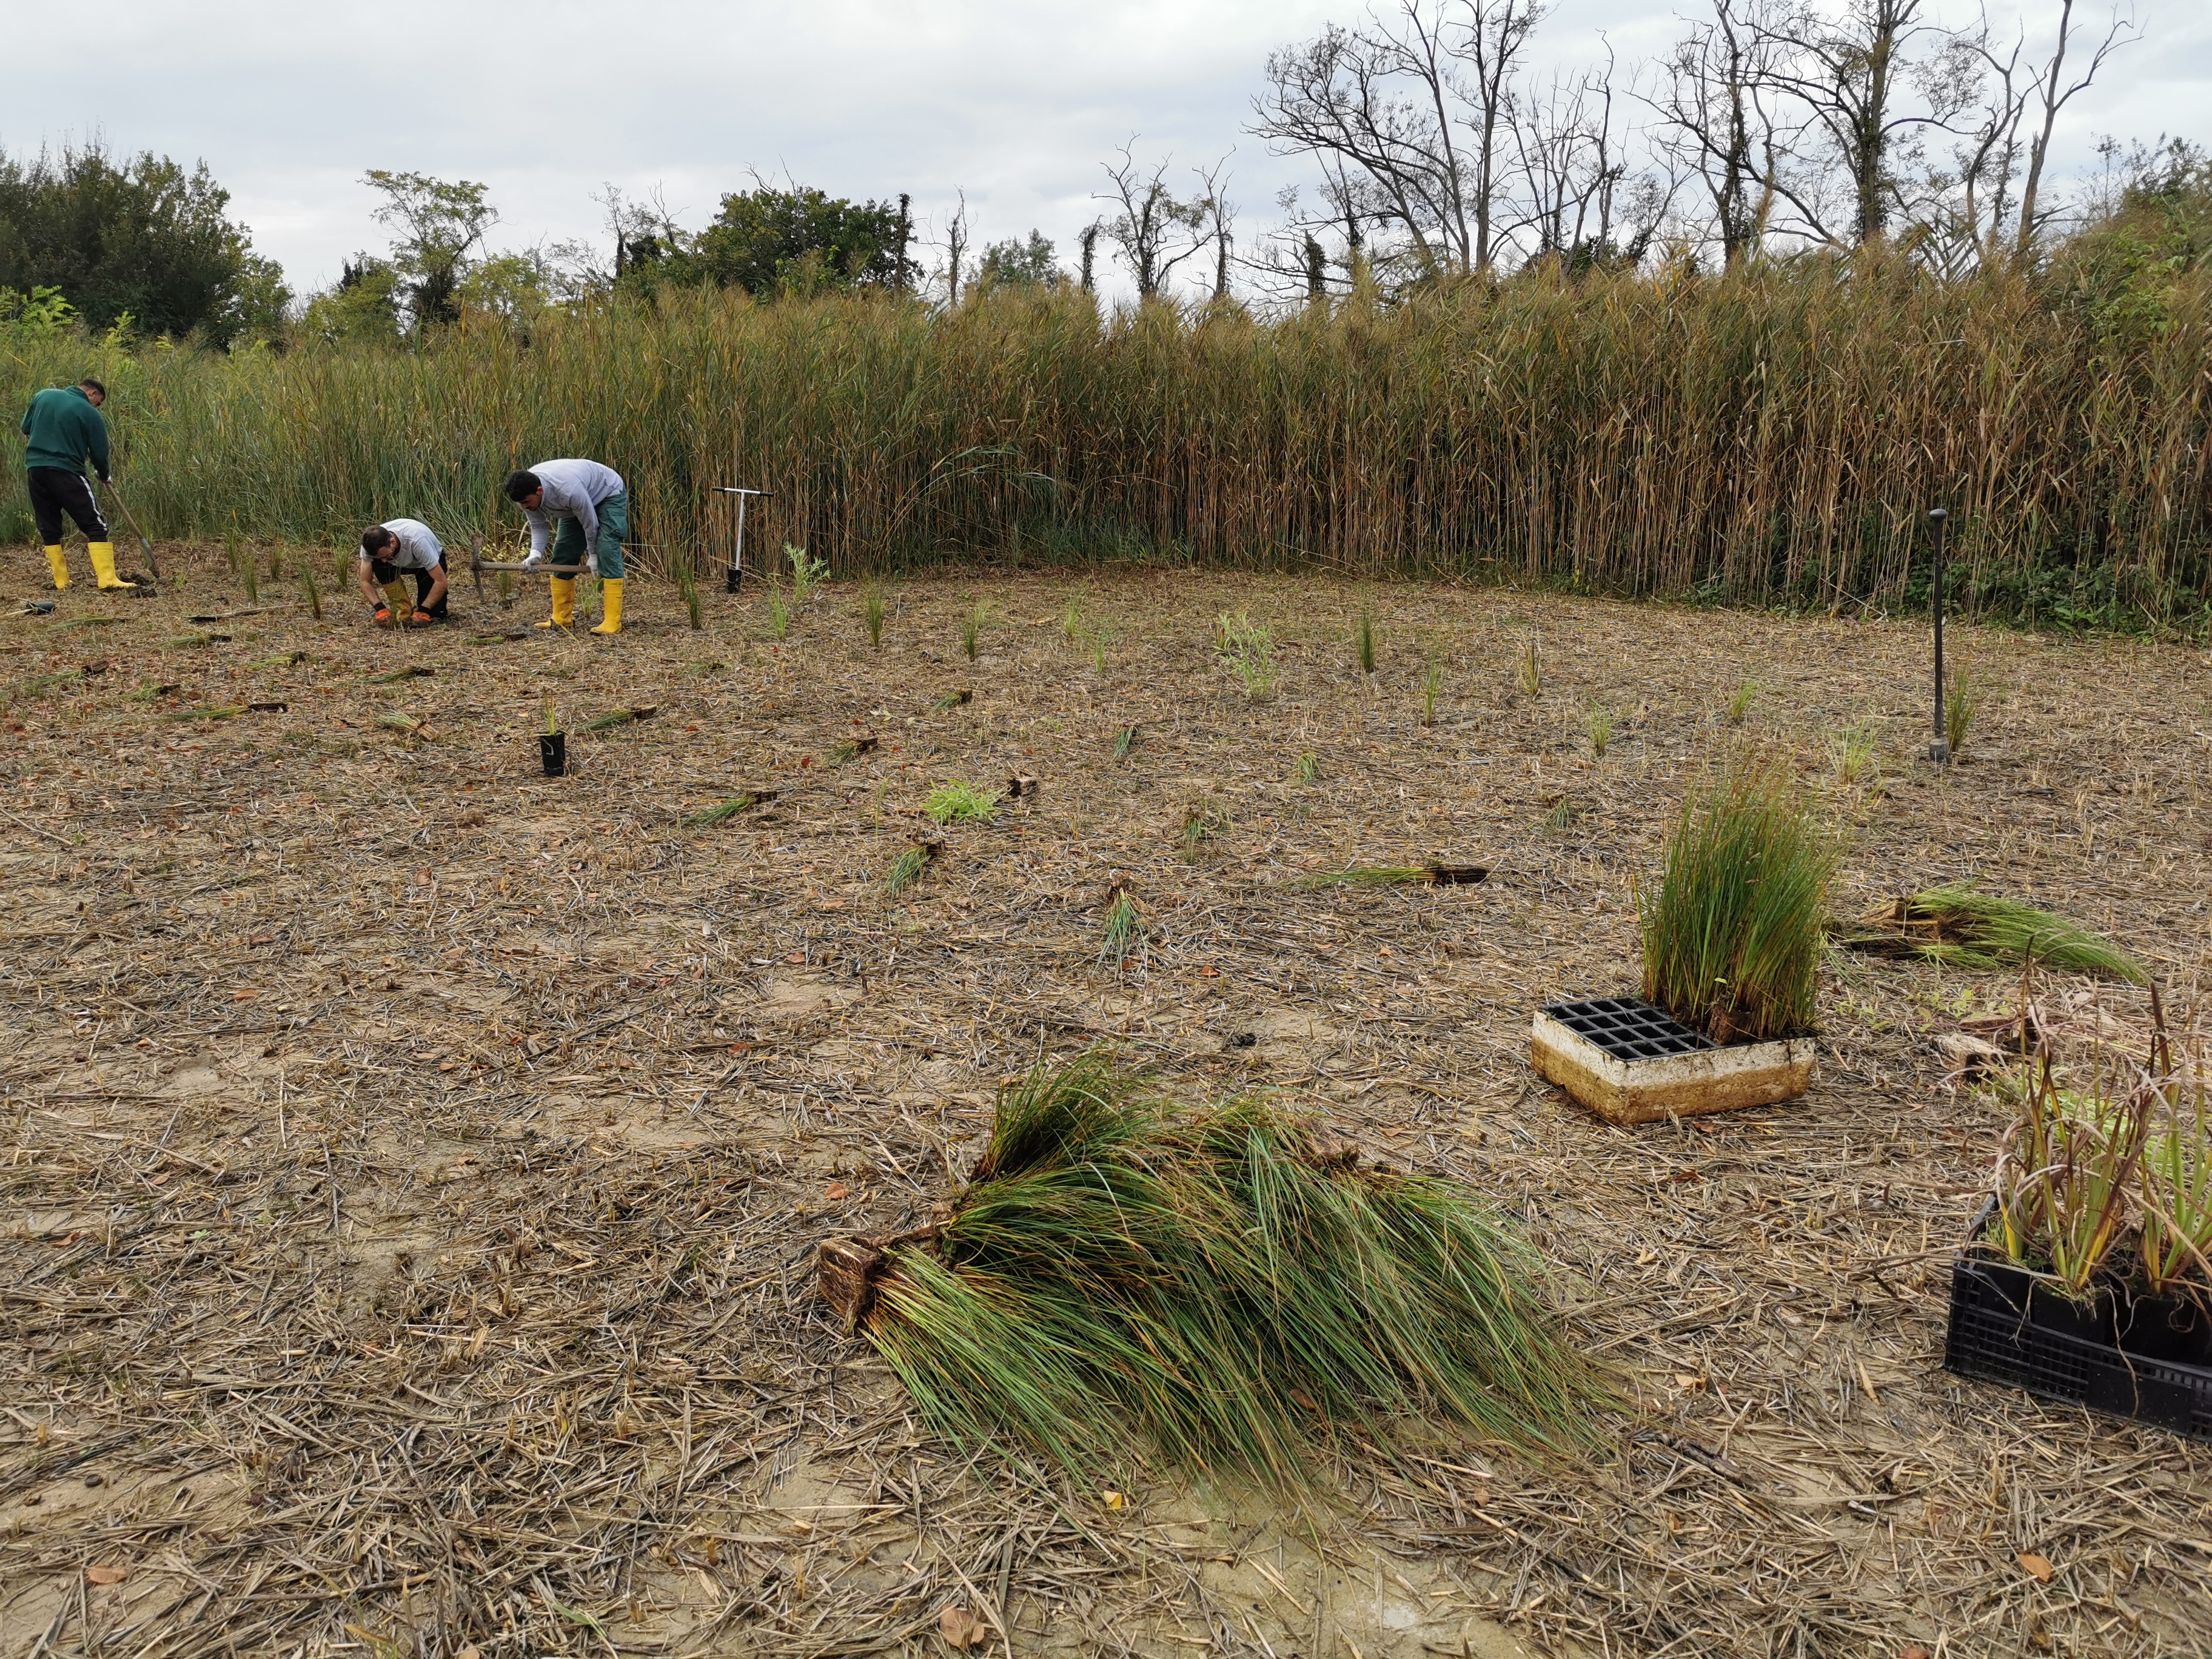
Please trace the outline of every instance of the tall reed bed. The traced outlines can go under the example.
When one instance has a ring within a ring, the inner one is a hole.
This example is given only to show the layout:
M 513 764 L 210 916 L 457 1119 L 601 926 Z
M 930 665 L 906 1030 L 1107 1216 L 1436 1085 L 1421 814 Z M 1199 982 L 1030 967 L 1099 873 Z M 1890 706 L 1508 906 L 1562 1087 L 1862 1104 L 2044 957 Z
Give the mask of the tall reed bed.
M 149 347 L 133 355 L 70 339 L 21 343 L 0 362 L 0 391 L 18 404 L 37 386 L 99 372 L 138 508 L 157 534 L 205 534 L 237 519 L 252 536 L 328 537 L 401 510 L 457 533 L 515 527 L 496 487 L 510 467 L 557 454 L 592 454 L 626 474 L 636 537 L 684 569 L 723 559 L 734 528 L 710 484 L 763 485 L 747 538 L 805 546 L 845 575 L 949 555 L 1053 562 L 1119 556 L 1265 568 L 1311 562 L 1370 575 L 1450 574 L 1821 604 L 1915 602 L 1925 507 L 1950 506 L 1969 595 L 2015 613 L 2081 586 L 2161 617 L 2202 610 L 2212 536 L 2212 278 L 2181 279 L 2160 329 L 2118 343 L 2029 279 L 2000 275 L 1946 285 L 1898 267 L 1811 264 L 1731 276 L 1511 282 L 1380 305 L 1346 301 L 1265 321 L 1232 306 L 1099 313 L 1085 295 L 997 292 L 945 313 L 903 302 L 836 297 L 759 306 L 734 293 L 688 292 L 544 316 L 523 337 L 472 322 L 415 351 L 303 346 L 226 358 Z M 20 479 L 0 475 L 0 518 L 21 517 Z

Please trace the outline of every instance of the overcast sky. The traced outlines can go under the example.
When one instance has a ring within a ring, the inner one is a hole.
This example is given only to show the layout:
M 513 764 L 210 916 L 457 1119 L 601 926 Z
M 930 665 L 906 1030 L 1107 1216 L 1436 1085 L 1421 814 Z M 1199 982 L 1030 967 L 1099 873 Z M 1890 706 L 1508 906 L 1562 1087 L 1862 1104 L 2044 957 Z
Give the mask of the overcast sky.
M 1243 132 L 1267 52 L 1363 13 L 1355 0 L 631 0 L 626 4 L 402 0 L 362 8 L 246 0 L 107 0 L 40 33 L 0 104 L 0 143 L 14 152 L 99 132 L 113 149 L 205 159 L 256 240 L 301 292 L 328 283 L 353 250 L 386 245 L 361 173 L 375 167 L 484 180 L 501 216 L 495 246 L 605 235 L 592 195 L 610 181 L 635 194 L 659 189 L 694 228 L 756 169 L 857 198 L 911 191 L 924 223 L 939 228 L 962 189 L 981 240 L 1044 230 L 1072 264 L 1074 233 L 1099 212 L 1100 161 L 1136 132 L 1139 155 L 1210 163 L 1233 150 L 1231 191 L 1248 237 L 1274 222 L 1276 190 L 1313 177 Z M 2120 54 L 2068 112 L 2058 161 L 2070 169 L 2089 164 L 2095 134 L 2212 140 L 2212 4 L 2206 0 L 2137 0 L 2148 40 Z M 1592 61 L 1609 38 L 1624 64 L 1662 54 L 1696 1 L 1560 0 L 1538 34 L 1542 70 Z M 2055 21 L 2058 0 L 1991 0 L 1994 15 L 2027 18 L 2032 43 Z M 1965 21 L 1973 0 L 1930 0 L 1931 12 Z

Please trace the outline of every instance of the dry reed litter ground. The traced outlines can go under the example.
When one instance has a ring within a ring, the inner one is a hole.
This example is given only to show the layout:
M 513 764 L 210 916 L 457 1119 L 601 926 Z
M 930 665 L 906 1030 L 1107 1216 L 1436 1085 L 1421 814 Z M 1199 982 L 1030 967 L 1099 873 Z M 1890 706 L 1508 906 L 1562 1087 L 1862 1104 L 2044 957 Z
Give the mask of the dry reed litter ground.
M 690 632 L 672 588 L 639 581 L 621 640 L 526 634 L 541 589 L 421 635 L 374 633 L 349 595 L 315 624 L 288 580 L 246 606 L 204 550 L 169 549 L 185 586 L 149 600 L 68 592 L 53 617 L 0 622 L 6 1236 L 0 1243 L 0 1650 L 10 1655 L 861 1653 L 1189 1654 L 2201 1654 L 2212 1628 L 2212 1450 L 1942 1374 L 1946 1260 L 1980 1200 L 1998 1114 L 1946 1081 L 1932 1039 L 2013 995 L 2008 981 L 1851 958 L 1832 966 L 1817 1091 L 1802 1104 L 1675 1127 L 1610 1129 L 1532 1080 L 1523 1057 L 1532 1004 L 1631 980 L 1632 895 L 1690 775 L 1732 740 L 1731 694 L 1755 679 L 1741 734 L 1790 749 L 1856 831 L 1845 907 L 1970 873 L 2108 930 L 2190 998 L 2207 945 L 2206 661 L 2186 648 L 1960 630 L 1959 654 L 1992 688 L 1960 768 L 1924 766 L 1923 629 L 1407 586 L 1377 589 L 1378 672 L 1355 666 L 1356 590 L 1328 580 L 1147 575 L 926 580 L 898 591 L 878 653 L 849 587 L 822 592 L 776 642 L 754 588 Z M 915 1214 L 972 1156 L 1001 1079 L 1101 1041 L 1194 1091 L 1287 1088 L 1386 1154 L 1491 1189 L 1580 1278 L 1589 1342 L 1620 1363 L 1638 1405 L 1604 1467 L 1544 1469 L 1473 1447 L 1346 1468 L 1339 1512 L 1316 1522 L 1226 1494 L 1067 1492 L 949 1459 L 811 1294 L 815 1241 Z M 880 892 L 933 785 L 1040 781 L 987 824 L 956 826 L 914 888 Z M 1482 886 L 1285 890 L 1301 874 L 1441 856 L 1499 866 Z M 1240 608 L 1275 630 L 1281 685 L 1252 707 L 1213 659 L 1213 617 Z M 1103 905 L 1121 882 L 1141 906 L 1144 949 L 1121 973 L 1098 965 Z M 544 781 L 533 740 L 554 698 L 575 774 Z M 1880 781 L 1838 781 L 1833 755 L 1855 726 L 1880 755 Z M 708 828 L 686 815 L 769 787 L 775 800 Z M 991 607 L 971 665 L 958 626 L 978 596 Z M 1443 666 L 1435 726 L 1419 722 L 1429 653 Z M 655 716 L 586 736 L 593 718 L 649 705 Z

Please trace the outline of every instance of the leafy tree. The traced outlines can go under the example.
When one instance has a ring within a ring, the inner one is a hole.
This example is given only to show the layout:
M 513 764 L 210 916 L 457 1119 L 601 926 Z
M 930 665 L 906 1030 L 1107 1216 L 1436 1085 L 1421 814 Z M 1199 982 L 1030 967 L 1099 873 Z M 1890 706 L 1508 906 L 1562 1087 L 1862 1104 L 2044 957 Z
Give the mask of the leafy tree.
M 853 203 L 803 185 L 780 191 L 766 186 L 724 197 L 717 219 L 684 248 L 635 259 L 624 275 L 649 284 L 670 281 L 706 282 L 743 289 L 758 297 L 866 288 L 904 289 L 913 284 L 919 270 L 904 254 L 908 227 L 897 204 Z
M 299 326 L 305 337 L 326 343 L 397 343 L 401 333 L 399 309 L 400 275 L 391 264 L 363 252 L 343 265 L 339 283 L 310 301 Z
M 248 230 L 228 217 L 228 193 L 216 184 L 203 162 L 189 173 L 174 161 L 147 152 L 119 161 L 97 143 L 20 158 L 0 152 L 0 286 L 22 291 L 52 287 L 68 295 L 86 325 L 105 330 L 126 320 L 145 332 L 174 336 L 196 334 L 216 343 L 275 331 L 289 298 L 276 264 L 252 253 Z
M 1013 238 L 987 246 L 982 255 L 977 281 L 984 287 L 1030 287 L 1053 286 L 1064 279 L 1057 266 L 1054 243 L 1033 228 L 1025 242 Z
M 459 293 L 471 264 L 498 216 L 485 199 L 487 186 L 468 180 L 446 181 L 417 173 L 371 170 L 362 181 L 384 194 L 385 203 L 374 212 L 379 222 L 398 228 L 391 264 L 400 279 L 399 292 L 414 330 L 456 321 L 460 314 Z

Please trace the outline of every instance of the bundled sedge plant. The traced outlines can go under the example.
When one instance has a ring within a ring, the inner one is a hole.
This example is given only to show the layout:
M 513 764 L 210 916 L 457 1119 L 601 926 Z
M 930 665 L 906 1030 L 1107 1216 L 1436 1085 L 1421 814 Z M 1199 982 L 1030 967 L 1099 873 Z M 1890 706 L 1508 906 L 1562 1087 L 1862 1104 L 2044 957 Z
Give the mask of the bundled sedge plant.
M 1746 755 L 1733 761 L 1708 791 L 1686 799 L 1677 826 L 1668 842 L 1658 889 L 1638 890 L 1645 998 L 1718 1043 L 1804 1036 L 1813 1030 L 1827 896 L 1841 850 L 1832 836 L 1814 819 L 1785 762 Z
M 1970 882 L 1940 886 L 1905 896 L 1881 918 L 1901 930 L 1900 934 L 1851 941 L 1862 948 L 1878 949 L 1893 940 L 1910 954 L 1970 969 L 1990 969 L 2004 964 L 2039 964 L 2061 971 L 2088 974 L 2142 986 L 2150 983 L 2148 971 L 2130 956 L 2100 936 L 2062 916 L 2014 899 L 1983 892 Z
M 1147 1459 L 1207 1477 L 1243 1477 L 1291 1492 L 1316 1487 L 1316 1447 L 1391 1443 L 1407 1423 L 1446 1425 L 1556 1457 L 1595 1453 L 1613 1391 L 1547 1303 L 1544 1265 L 1512 1225 L 1470 1189 L 1442 1181 L 1367 1169 L 1305 1114 L 1253 1097 L 1197 1108 L 1161 1098 L 1095 1052 L 1057 1069 L 1041 1067 L 1000 1101 L 988 1147 L 964 1186 L 929 1226 L 896 1237 L 828 1241 L 821 1249 L 823 1291 L 899 1375 L 932 1427 L 964 1449 L 1020 1448 L 1080 1479 Z

